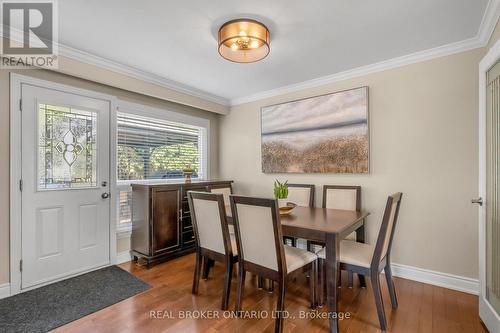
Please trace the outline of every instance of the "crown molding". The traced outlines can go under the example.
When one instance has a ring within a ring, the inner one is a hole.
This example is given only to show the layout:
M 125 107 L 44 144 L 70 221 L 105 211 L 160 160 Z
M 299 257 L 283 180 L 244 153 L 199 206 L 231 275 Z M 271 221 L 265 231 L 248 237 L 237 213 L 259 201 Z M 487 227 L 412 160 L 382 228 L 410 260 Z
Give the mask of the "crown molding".
M 229 105 L 229 100 L 223 97 L 209 93 L 204 91 L 179 82 L 145 71 L 138 69 L 134 67 L 117 62 L 65 45 L 59 43 L 59 55 L 75 60 L 132 77 L 167 88 L 172 90 L 190 95 L 208 101 L 227 106 Z
M 458 53 L 485 46 L 491 37 L 499 17 L 500 7 L 500 0 L 490 0 L 487 5 L 477 35 L 472 38 L 399 57 L 355 68 L 329 75 L 249 95 L 232 99 L 228 99 L 152 73 L 80 50 L 58 43 L 59 55 L 75 60 L 125 75 L 169 89 L 224 106 L 234 106 L 268 98 L 349 79 L 404 66 L 428 60 Z
M 53 44 L 59 55 L 74 60 L 125 75 L 169 89 L 178 92 L 182 93 L 225 106 L 229 106 L 229 100 L 223 97 L 213 94 L 204 91 L 176 81 L 127 65 L 98 56 L 57 42 Z M 10 28 L 15 33 L 10 36 L 11 39 L 22 42 L 24 33 L 16 29 Z M 2 28 L 0 31 L 0 37 L 7 38 L 4 33 Z
M 483 45 L 487 45 L 492 35 L 497 23 L 499 17 L 500 11 L 500 0 L 490 0 L 488 3 L 479 28 L 477 36 Z
M 230 106 L 234 106 L 257 101 L 302 90 L 321 86 L 374 73 L 396 68 L 458 53 L 486 46 L 490 39 L 498 20 L 500 8 L 500 0 L 490 0 L 488 3 L 476 36 L 472 38 L 422 51 L 359 67 L 329 75 L 285 86 L 230 100 Z
M 469 39 L 423 51 L 418 52 L 356 68 L 317 78 L 277 88 L 238 98 L 231 99 L 230 105 L 234 106 L 252 102 L 268 98 L 286 94 L 302 90 L 321 86 L 362 76 L 408 65 L 461 52 L 485 46 L 477 37 Z

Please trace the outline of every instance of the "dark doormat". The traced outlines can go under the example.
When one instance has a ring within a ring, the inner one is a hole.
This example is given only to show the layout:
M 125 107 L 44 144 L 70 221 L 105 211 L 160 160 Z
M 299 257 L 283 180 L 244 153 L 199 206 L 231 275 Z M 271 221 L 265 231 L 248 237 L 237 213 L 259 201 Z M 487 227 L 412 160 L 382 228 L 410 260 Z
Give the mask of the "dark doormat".
M 116 266 L 111 266 L 81 275 L 0 300 L 0 332 L 46 332 L 90 314 L 142 292 L 150 288 L 150 286 L 129 273 Z

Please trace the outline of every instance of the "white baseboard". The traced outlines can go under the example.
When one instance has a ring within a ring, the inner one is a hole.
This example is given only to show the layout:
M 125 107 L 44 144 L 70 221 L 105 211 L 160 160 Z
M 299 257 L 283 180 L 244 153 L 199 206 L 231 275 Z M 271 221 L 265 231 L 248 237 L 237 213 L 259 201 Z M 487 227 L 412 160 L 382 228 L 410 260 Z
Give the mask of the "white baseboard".
M 394 276 L 428 284 L 477 295 L 479 294 L 479 280 L 440 272 L 399 264 L 391 263 L 392 271 Z M 129 251 L 124 251 L 117 254 L 117 264 L 119 264 L 131 261 L 131 256 Z M 1 294 L 1 285 L 0 287 L 0 296 Z
M 420 282 L 438 286 L 459 291 L 477 295 L 479 292 L 479 283 L 477 279 L 473 279 L 460 276 L 418 268 L 416 267 L 392 263 L 391 265 L 394 276 Z M 124 251 L 117 254 L 117 260 L 116 264 L 119 264 L 131 261 L 131 256 L 129 251 Z M 4 284 L 0 284 L 0 299 L 5 298 L 10 296 L 10 286 L 9 282 Z
M 392 271 L 394 276 L 442 287 L 468 293 L 478 295 L 479 291 L 479 280 L 450 274 L 425 269 L 399 264 L 391 263 Z
M 8 297 L 11 295 L 10 288 L 10 283 L 3 283 L 5 284 L 0 284 L 0 299 Z
M 130 251 L 125 251 L 117 253 L 116 258 L 116 264 L 120 264 L 131 261 L 132 257 L 131 259 Z
M 468 293 L 478 295 L 479 291 L 479 280 L 440 272 L 399 264 L 391 263 L 392 270 L 394 276 L 428 284 L 446 288 Z M 131 256 L 129 251 L 124 251 L 117 254 L 117 260 L 116 264 L 119 264 L 131 261 Z M 0 299 L 2 294 L 0 284 Z

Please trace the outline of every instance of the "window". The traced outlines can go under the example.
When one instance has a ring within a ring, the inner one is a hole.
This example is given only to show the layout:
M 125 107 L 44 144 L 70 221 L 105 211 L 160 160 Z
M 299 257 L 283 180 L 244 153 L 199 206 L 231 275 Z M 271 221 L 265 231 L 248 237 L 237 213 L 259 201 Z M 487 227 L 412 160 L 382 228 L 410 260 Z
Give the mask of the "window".
M 39 104 L 38 109 L 38 190 L 66 189 L 96 187 L 97 183 L 96 158 L 97 116 L 96 112 L 73 109 L 68 107 L 43 104 Z
M 207 170 L 207 156 L 208 120 L 186 116 L 161 110 L 156 110 L 144 107 L 143 111 L 121 112 L 117 113 L 117 145 L 116 149 L 117 157 L 117 175 L 119 199 L 119 219 L 118 230 L 125 230 L 130 227 L 131 219 L 131 202 L 132 198 L 130 183 L 134 181 L 150 181 L 183 179 L 183 170 L 189 168 L 194 170 L 193 178 L 201 179 L 206 178 Z

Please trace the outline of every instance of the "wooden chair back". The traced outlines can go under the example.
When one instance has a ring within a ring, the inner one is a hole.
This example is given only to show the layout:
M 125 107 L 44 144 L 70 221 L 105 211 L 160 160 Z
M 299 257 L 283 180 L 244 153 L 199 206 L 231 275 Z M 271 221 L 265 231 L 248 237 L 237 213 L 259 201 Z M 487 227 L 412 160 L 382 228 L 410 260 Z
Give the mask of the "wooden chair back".
M 235 231 L 240 262 L 244 267 L 245 271 L 250 271 L 256 273 L 265 278 L 276 280 L 281 276 L 286 275 L 286 266 L 284 250 L 282 239 L 283 239 L 277 201 L 274 199 L 270 199 L 250 197 L 231 195 L 230 197 L 233 221 L 235 226 Z
M 352 210 L 361 211 L 361 186 L 332 185 L 323 185 L 323 208 L 332 209 Z
M 388 197 L 381 226 L 375 247 L 374 254 L 372 259 L 371 268 L 377 270 L 381 267 L 380 263 L 385 260 L 389 260 L 396 225 L 398 218 L 402 195 L 402 193 L 398 192 Z
M 288 184 L 288 202 L 291 202 L 303 207 L 314 207 L 314 203 L 315 185 L 309 184 Z
M 224 204 L 229 207 L 230 203 L 229 197 L 232 193 L 232 187 L 230 183 L 228 186 L 220 187 L 209 187 L 209 192 L 214 193 L 222 194 L 224 199 Z
M 189 191 L 187 194 L 191 215 L 192 224 L 197 246 L 202 250 L 206 250 L 224 255 L 233 256 L 231 242 L 225 210 L 223 195 L 214 193 Z

